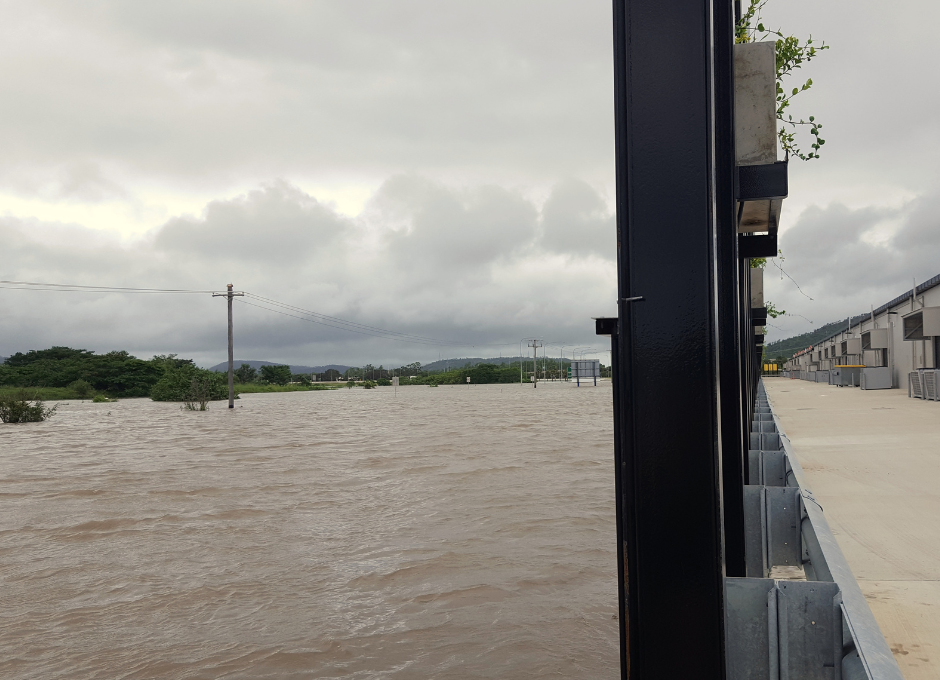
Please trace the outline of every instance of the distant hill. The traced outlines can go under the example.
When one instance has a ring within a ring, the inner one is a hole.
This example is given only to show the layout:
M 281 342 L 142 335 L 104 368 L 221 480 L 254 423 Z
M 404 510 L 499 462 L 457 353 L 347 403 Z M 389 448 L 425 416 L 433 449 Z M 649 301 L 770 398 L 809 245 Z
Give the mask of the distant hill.
M 797 352 L 822 341 L 846 328 L 848 324 L 848 320 L 840 320 L 825 325 L 806 333 L 769 343 L 765 347 L 765 356 L 769 358 L 775 358 L 782 356 L 789 359 Z M 868 313 L 851 318 L 851 325 L 856 325 L 862 320 L 868 318 Z
M 479 364 L 484 364 L 504 365 L 519 361 L 520 357 L 516 356 L 514 357 L 478 358 L 457 358 L 445 359 L 422 365 L 420 369 L 428 371 L 442 371 L 447 369 L 462 368 L 468 364 L 475 366 Z M 522 358 L 531 362 L 531 356 Z M 543 355 L 539 354 L 540 360 Z
M 332 365 L 314 366 L 290 365 L 291 373 L 297 374 L 322 373 L 331 369 L 343 373 L 350 368 L 348 365 Z M 253 368 L 258 369 L 262 366 L 269 365 L 286 365 L 284 364 L 275 362 L 251 360 L 235 360 L 234 365 L 236 369 L 243 364 L 248 364 Z M 209 370 L 223 372 L 228 371 L 228 362 L 226 361 L 211 367 Z

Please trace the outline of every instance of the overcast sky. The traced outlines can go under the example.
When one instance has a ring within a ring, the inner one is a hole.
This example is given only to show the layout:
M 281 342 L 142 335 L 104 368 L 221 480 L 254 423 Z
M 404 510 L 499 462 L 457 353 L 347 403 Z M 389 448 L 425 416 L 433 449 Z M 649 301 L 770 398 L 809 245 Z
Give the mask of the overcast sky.
M 394 342 L 350 333 L 242 305 L 236 307 L 237 357 L 299 363 L 395 364 L 444 357 L 515 355 L 522 336 L 600 348 L 590 317 L 615 313 L 612 62 L 609 0 L 239 2 L 51 2 L 0 2 L 0 111 L 0 279 L 124 286 L 221 289 L 225 284 L 324 314 L 446 341 L 443 346 Z M 790 197 L 783 206 L 782 266 L 809 297 L 772 266 L 768 272 L 767 297 L 793 314 L 776 320 L 772 340 L 884 303 L 910 285 L 940 272 L 938 92 L 932 29 L 940 17 L 937 3 L 922 2 L 892 7 L 872 2 L 772 0 L 766 22 L 833 46 L 805 69 L 816 85 L 792 107 L 825 123 L 823 160 L 790 164 Z M 225 358 L 225 302 L 199 296 L 128 296 L 0 290 L 0 355 L 59 343 L 96 350 L 127 349 L 141 356 L 172 351 L 210 365 Z

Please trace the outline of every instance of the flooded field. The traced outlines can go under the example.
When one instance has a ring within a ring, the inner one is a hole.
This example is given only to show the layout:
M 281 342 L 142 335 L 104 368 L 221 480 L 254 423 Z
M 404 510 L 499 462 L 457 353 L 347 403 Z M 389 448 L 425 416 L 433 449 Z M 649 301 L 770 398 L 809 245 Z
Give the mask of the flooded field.
M 0 426 L 0 583 L 0 678 L 54 678 L 613 678 L 618 676 L 615 538 L 610 385 L 595 388 L 559 384 L 438 387 L 383 388 L 243 396 L 232 413 L 219 403 L 206 413 L 180 411 L 178 405 L 133 399 L 110 404 L 64 402 L 48 423 Z

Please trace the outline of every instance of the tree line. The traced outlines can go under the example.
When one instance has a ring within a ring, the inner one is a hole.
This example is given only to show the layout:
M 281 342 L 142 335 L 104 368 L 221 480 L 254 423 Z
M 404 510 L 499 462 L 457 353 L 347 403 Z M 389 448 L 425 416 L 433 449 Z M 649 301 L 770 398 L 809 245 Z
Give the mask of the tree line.
M 48 349 L 14 353 L 0 365 L 0 386 L 19 388 L 61 388 L 66 391 L 63 398 L 90 398 L 96 396 L 122 397 L 149 397 L 158 401 L 186 401 L 194 391 L 213 400 L 227 398 L 227 382 L 224 375 L 197 367 L 192 360 L 178 358 L 176 354 L 156 355 L 148 360 L 142 360 L 122 350 L 99 354 L 89 350 L 57 346 Z

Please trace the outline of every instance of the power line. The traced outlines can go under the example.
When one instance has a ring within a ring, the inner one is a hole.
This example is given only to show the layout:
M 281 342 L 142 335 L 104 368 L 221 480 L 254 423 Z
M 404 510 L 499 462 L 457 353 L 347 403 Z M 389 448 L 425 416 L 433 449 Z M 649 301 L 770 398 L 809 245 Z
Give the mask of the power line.
M 314 317 L 310 321 L 327 325 L 338 324 L 332 326 L 364 334 L 370 334 L 397 339 L 422 343 L 459 346 L 472 346 L 465 343 L 438 339 L 406 333 L 402 333 L 360 323 L 349 321 L 291 305 L 250 293 L 246 293 L 247 296 L 257 300 L 302 314 L 306 317 Z
M 240 303 L 293 318 L 357 334 L 415 344 L 441 346 L 478 348 L 511 346 L 516 343 L 476 344 L 450 340 L 446 340 L 395 331 L 352 321 L 324 314 L 245 291 L 245 296 L 252 298 L 256 302 L 249 302 L 244 299 L 234 300 Z M 0 280 L 0 289 L 57 292 L 133 294 L 212 294 L 218 292 L 210 289 L 184 289 L 104 286 L 26 281 Z
M 403 335 L 392 331 L 384 333 L 358 329 L 347 326 L 335 324 L 319 319 L 292 313 L 278 309 L 257 304 L 243 300 L 236 300 L 236 302 L 279 314 L 297 319 L 363 335 L 417 344 L 440 346 L 473 347 L 473 345 L 451 341 L 444 341 L 431 338 L 421 338 L 397 337 Z M 383 329 L 375 329 L 379 332 Z
M 0 280 L 0 288 L 18 290 L 40 290 L 66 292 L 136 293 L 191 294 L 207 294 L 215 291 L 209 290 L 177 289 L 95 286 L 80 284 L 63 284 L 5 280 Z

